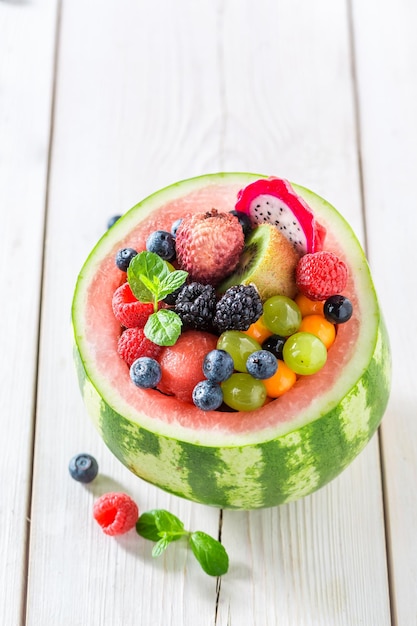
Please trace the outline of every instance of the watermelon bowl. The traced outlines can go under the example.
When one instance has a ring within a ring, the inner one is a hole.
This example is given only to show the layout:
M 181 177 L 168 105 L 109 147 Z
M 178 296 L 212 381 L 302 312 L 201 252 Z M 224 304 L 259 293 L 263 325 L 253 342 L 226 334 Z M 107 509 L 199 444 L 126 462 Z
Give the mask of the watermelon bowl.
M 207 505 L 232 509 L 252 509 L 276 506 L 311 494 L 339 475 L 365 447 L 380 424 L 389 396 L 391 359 L 387 333 L 364 252 L 347 222 L 328 202 L 305 188 L 292 183 L 293 190 L 309 207 L 315 218 L 326 230 L 325 249 L 338 255 L 350 271 L 345 293 L 353 304 L 353 314 L 349 322 L 338 326 L 336 341 L 329 351 L 326 365 L 313 376 L 301 376 L 290 391 L 255 410 L 247 411 L 204 410 L 154 389 L 141 389 L 132 384 L 127 366 L 117 354 L 117 344 L 122 328 L 112 312 L 112 294 L 124 280 L 115 264 L 117 250 L 127 247 L 143 250 L 149 233 L 157 229 L 170 231 L 172 223 L 186 214 L 216 208 L 222 211 L 233 211 L 239 191 L 264 176 L 246 173 L 217 173 L 184 180 L 154 193 L 129 210 L 103 235 L 90 254 L 81 270 L 76 284 L 72 309 L 75 358 L 81 392 L 88 411 L 106 445 L 122 463 L 140 478 L 178 496 Z

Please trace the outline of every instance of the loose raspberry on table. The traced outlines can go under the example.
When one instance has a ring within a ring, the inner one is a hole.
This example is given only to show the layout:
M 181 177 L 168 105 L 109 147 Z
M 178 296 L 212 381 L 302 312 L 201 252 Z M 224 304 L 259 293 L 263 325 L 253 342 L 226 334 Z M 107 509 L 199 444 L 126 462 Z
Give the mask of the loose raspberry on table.
M 112 298 L 112 306 L 114 314 L 119 323 L 126 328 L 137 327 L 144 327 L 148 318 L 153 313 L 154 308 L 152 303 L 143 303 L 137 300 L 132 291 L 128 282 L 125 282 L 119 287 L 115 291 Z
M 124 493 L 110 492 L 103 495 L 94 503 L 93 512 L 94 519 L 98 522 L 105 534 L 112 536 L 123 534 L 127 532 L 133 528 L 138 520 L 139 514 L 138 507 L 131 497 Z
M 348 270 L 346 265 L 341 259 L 331 252 L 323 251 L 306 254 L 300 258 L 296 268 L 296 283 L 299 290 L 308 298 L 312 300 L 325 300 L 332 295 L 341 293 L 346 287 L 348 276 Z
M 128 364 L 129 368 L 137 358 L 144 357 L 148 357 L 156 359 L 162 350 L 162 347 L 154 343 L 149 339 L 146 336 L 143 328 L 134 327 L 132 328 L 126 328 L 120 336 L 118 342 L 118 355 Z

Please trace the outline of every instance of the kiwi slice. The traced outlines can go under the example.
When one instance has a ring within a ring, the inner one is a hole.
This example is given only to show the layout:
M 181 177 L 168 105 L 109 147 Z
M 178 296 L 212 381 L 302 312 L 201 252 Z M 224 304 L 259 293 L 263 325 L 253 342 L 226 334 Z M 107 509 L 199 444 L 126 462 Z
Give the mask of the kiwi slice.
M 274 295 L 284 295 L 291 298 L 295 297 L 297 290 L 295 280 L 295 270 L 299 257 L 291 244 L 283 234 L 273 225 L 264 223 L 258 226 L 251 232 L 247 239 L 238 264 L 233 273 L 220 284 L 218 290 L 223 294 L 231 285 L 244 284 L 254 284 L 258 290 L 260 296 L 263 301 Z

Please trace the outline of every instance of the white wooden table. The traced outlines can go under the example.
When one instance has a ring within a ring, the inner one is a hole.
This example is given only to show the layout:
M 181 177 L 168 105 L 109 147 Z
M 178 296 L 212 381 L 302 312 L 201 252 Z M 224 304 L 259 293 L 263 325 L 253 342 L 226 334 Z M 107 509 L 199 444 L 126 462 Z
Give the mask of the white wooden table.
M 0 0 L 0 328 L 0 430 L 0 623 L 4 626 L 227 626 L 412 626 L 417 624 L 417 407 L 416 381 L 417 83 L 417 2 L 411 0 L 100 0 Z M 259 172 L 284 176 L 311 188 L 330 200 L 351 223 L 366 247 L 391 337 L 395 372 L 391 400 L 380 431 L 360 457 L 332 484 L 304 500 L 274 509 L 251 512 L 222 512 L 175 498 L 133 477 L 105 448 L 87 416 L 78 391 L 72 359 L 70 307 L 75 277 L 87 253 L 105 229 L 108 217 L 126 210 L 146 194 L 179 179 L 222 170 Z M 181 543 L 174 544 L 161 559 L 151 559 L 151 545 L 132 532 L 117 540 L 106 537 L 92 519 L 91 508 L 96 496 L 115 488 L 129 492 L 144 510 L 167 507 L 190 527 L 217 534 L 219 523 L 232 566 L 220 582 L 205 575 Z M 100 462 L 101 476 L 85 488 L 68 477 L 69 457 L 81 451 L 91 452 Z

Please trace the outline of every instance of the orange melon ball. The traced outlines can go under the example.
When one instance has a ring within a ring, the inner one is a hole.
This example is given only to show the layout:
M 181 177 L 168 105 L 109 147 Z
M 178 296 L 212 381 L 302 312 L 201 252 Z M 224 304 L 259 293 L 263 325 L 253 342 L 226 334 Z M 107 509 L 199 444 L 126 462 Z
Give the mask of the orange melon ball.
M 323 314 L 324 301 L 315 301 L 311 300 L 301 293 L 296 296 L 295 301 L 299 308 L 303 317 L 308 315 L 319 314 Z
M 267 396 L 271 398 L 276 398 L 287 392 L 295 383 L 297 379 L 296 375 L 282 360 L 278 360 L 278 367 L 276 373 L 271 377 L 263 381 L 267 391 Z
M 335 341 L 336 333 L 335 325 L 328 321 L 322 315 L 314 314 L 312 315 L 308 315 L 302 319 L 299 331 L 311 333 L 320 339 L 326 347 L 328 350 Z
M 251 325 L 247 330 L 243 332 L 254 339 L 259 343 L 262 344 L 262 342 L 274 333 L 265 326 L 262 315 L 258 320 Z

